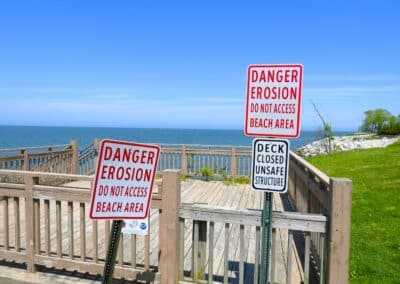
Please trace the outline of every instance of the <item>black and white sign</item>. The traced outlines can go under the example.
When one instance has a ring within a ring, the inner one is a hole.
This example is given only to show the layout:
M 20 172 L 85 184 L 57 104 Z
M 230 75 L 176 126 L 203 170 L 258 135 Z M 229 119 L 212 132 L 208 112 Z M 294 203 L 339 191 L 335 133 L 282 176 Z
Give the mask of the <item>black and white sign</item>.
M 287 190 L 289 159 L 289 141 L 284 139 L 265 139 L 257 138 L 253 140 L 252 149 L 252 161 L 251 182 L 253 190 L 259 190 L 271 192 L 285 193 Z

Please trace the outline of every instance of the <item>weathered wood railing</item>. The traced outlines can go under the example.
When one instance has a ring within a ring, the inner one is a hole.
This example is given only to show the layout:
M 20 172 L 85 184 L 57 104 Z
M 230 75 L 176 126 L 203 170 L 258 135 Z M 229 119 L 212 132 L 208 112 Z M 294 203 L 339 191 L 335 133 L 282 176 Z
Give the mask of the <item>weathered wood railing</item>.
M 195 204 L 182 204 L 180 212 L 181 235 L 180 254 L 180 280 L 199 282 L 206 280 L 210 283 L 216 282 L 231 283 L 258 283 L 260 256 L 260 234 L 261 210 L 236 209 Z M 273 283 L 299 283 L 291 281 L 294 266 L 301 268 L 300 274 L 303 279 L 296 279 L 305 283 L 310 283 L 310 279 L 317 277 L 324 283 L 324 274 L 312 275 L 313 270 L 311 265 L 310 234 L 315 233 L 326 234 L 327 220 L 325 216 L 317 214 L 304 214 L 296 212 L 273 212 L 271 260 L 272 266 L 269 280 Z M 304 263 L 292 263 L 297 260 L 294 256 L 297 252 L 293 239 L 294 232 L 303 237 Z M 286 248 L 285 257 L 286 261 L 278 260 L 278 248 L 283 248 L 281 243 L 278 247 L 277 243 L 283 236 Z M 182 237 L 187 234 L 192 234 L 191 243 L 184 243 L 184 238 Z M 191 264 L 184 263 L 185 256 L 191 250 Z M 230 237 L 235 234 L 239 234 L 238 243 L 232 243 Z M 285 279 L 278 279 L 278 270 L 284 270 Z M 215 259 L 215 252 L 219 255 L 223 255 L 223 259 Z M 276 267 L 279 263 L 283 267 Z M 277 235 L 281 236 L 278 241 Z M 320 261 L 324 261 L 323 257 Z
M 166 169 L 181 169 L 184 176 L 200 175 L 203 168 L 209 168 L 214 175 L 225 176 L 250 176 L 251 149 L 247 146 L 200 145 L 188 144 L 189 145 L 175 144 L 158 144 L 161 148 L 161 153 L 157 171 L 161 172 Z M 97 160 L 99 140 L 94 138 L 94 142 L 88 145 L 78 152 L 78 147 L 77 143 L 74 139 L 70 144 L 61 145 L 8 149 L 0 150 L 0 168 L 6 169 L 23 170 L 32 170 L 48 172 L 79 174 L 90 175 L 94 174 Z
M 327 238 L 319 233 L 311 233 L 311 248 L 317 257 L 327 253 L 327 261 L 320 268 L 321 271 L 327 270 L 327 283 L 348 283 L 348 267 L 349 261 L 351 216 L 352 184 L 351 180 L 343 178 L 333 178 L 326 175 L 296 154 L 291 153 L 290 158 L 289 181 L 289 195 L 296 210 L 305 213 L 312 213 L 323 214 L 328 217 L 329 223 Z M 327 247 L 320 245 L 327 241 Z
M 348 269 L 350 238 L 351 210 L 351 180 L 329 177 L 295 154 L 291 152 L 290 157 L 289 184 L 289 195 L 296 210 L 303 213 L 323 214 L 328 217 L 328 230 L 326 235 L 320 232 L 310 232 L 310 248 L 312 252 L 312 257 L 322 275 L 326 275 L 325 283 L 348 283 Z M 164 144 L 161 146 L 162 152 L 158 170 L 161 171 L 169 167 L 178 169 L 182 168 L 183 175 L 192 175 L 197 173 L 204 167 L 210 167 L 214 174 L 239 175 L 249 175 L 251 154 L 250 147 L 232 146 L 177 145 Z M 97 156 L 97 145 L 94 143 L 81 152 L 79 160 L 77 156 L 77 144 L 60 145 L 65 149 L 59 151 L 67 151 L 72 158 L 71 167 L 82 173 L 89 174 L 93 173 Z M 43 156 L 36 153 L 29 154 L 27 151 L 21 152 L 21 149 L 10 149 L 19 152 L 14 155 L 1 155 L 0 160 L 0 166 L 15 169 L 36 169 L 26 165 L 39 165 L 38 158 Z M 19 180 L 7 180 L 10 176 L 2 177 L 2 182 L 12 182 L 16 184 L 21 184 Z M 49 151 L 42 155 L 51 156 L 53 151 Z M 323 260 L 326 253 L 326 261 Z M 59 153 L 63 155 L 67 153 Z
M 110 221 L 92 221 L 88 219 L 88 204 L 90 196 L 90 184 L 93 180 L 93 176 L 87 176 L 11 170 L 0 170 L 0 179 L 7 180 L 15 176 L 22 178 L 23 183 L 5 182 L 0 182 L 0 196 L 5 197 L 0 203 L 1 208 L 0 213 L 1 226 L 0 235 L 0 259 L 22 263 L 26 263 L 28 272 L 35 272 L 37 265 L 54 268 L 58 268 L 100 275 L 103 271 L 107 240 L 110 232 Z M 163 171 L 163 181 L 153 195 L 152 200 L 152 210 L 150 220 L 150 228 L 155 226 L 159 229 L 150 231 L 150 235 L 144 237 L 133 235 L 128 239 L 123 235 L 117 258 L 118 263 L 115 269 L 114 277 L 123 277 L 127 279 L 140 279 L 148 281 L 156 281 L 160 280 L 164 283 L 176 283 L 178 255 L 177 251 L 179 232 L 179 225 L 178 216 L 180 200 L 180 175 L 178 170 Z M 68 181 L 76 181 L 62 186 L 52 186 L 44 183 L 52 179 L 64 179 Z M 160 234 L 153 234 L 156 230 Z
M 33 171 L 52 172 L 56 173 L 77 174 L 78 148 L 76 140 L 72 140 L 70 144 L 44 146 L 28 147 L 22 148 L 0 149 L 0 169 Z
M 178 144 L 158 144 L 161 148 L 161 152 L 160 159 L 157 170 L 161 172 L 166 169 L 181 169 L 184 176 L 201 175 L 201 170 L 206 167 L 210 169 L 214 175 L 237 176 L 250 176 L 251 152 L 251 148 L 247 146 L 234 146 L 212 145 Z M 93 143 L 85 147 L 79 157 L 79 168 L 78 172 L 82 174 L 93 174 L 95 169 L 99 141 L 95 139 Z

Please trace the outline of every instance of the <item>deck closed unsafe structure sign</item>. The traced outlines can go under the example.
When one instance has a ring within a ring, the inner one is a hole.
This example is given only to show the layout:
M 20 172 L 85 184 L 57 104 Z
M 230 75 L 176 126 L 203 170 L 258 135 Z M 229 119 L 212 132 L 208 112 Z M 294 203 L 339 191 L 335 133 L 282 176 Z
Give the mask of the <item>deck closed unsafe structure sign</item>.
M 246 108 L 245 126 L 244 131 L 246 135 L 251 136 L 278 137 L 297 138 L 300 134 L 300 121 L 303 69 L 302 65 L 296 64 L 289 64 L 285 65 L 252 65 L 248 66 L 247 83 Z
M 143 219 L 148 216 L 154 181 L 156 173 L 160 150 L 158 146 L 128 142 L 109 140 L 102 140 L 99 149 L 99 154 L 94 185 L 91 198 L 90 218 L 95 219 Z
M 284 193 L 287 191 L 287 187 L 289 159 L 289 141 L 284 139 L 265 139 L 257 138 L 253 140 L 252 151 L 252 163 L 251 180 L 252 188 L 256 190 L 260 190 L 272 192 Z

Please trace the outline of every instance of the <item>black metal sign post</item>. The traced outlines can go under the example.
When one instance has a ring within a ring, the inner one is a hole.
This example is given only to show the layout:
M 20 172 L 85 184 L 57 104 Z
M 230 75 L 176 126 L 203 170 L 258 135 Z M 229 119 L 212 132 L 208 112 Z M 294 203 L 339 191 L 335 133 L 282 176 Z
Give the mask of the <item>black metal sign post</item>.
M 102 284 L 111 284 L 112 282 L 113 274 L 115 266 L 115 263 L 120 237 L 122 226 L 123 221 L 121 220 L 113 220 L 112 225 L 107 252 L 106 257 L 103 275 L 104 275 Z
M 272 215 L 272 208 L 273 204 L 272 193 L 268 192 L 264 192 L 264 205 L 262 213 L 262 219 L 261 223 L 262 229 L 262 233 L 261 256 L 261 268 L 259 274 L 259 284 L 268 284 L 269 273 L 270 265 L 270 251 L 271 247 Z

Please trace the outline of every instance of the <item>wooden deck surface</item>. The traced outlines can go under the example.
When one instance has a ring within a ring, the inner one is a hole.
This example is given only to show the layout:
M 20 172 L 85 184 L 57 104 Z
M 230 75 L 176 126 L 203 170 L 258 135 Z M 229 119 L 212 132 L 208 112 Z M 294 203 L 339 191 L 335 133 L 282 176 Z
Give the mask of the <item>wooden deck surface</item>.
M 233 208 L 242 208 L 261 209 L 263 204 L 263 194 L 250 189 L 250 185 L 225 185 L 221 182 L 207 182 L 190 179 L 182 182 L 182 203 L 202 203 Z M 277 255 L 275 264 L 276 270 L 276 283 L 286 283 L 287 251 L 288 246 L 287 235 L 287 230 L 277 230 L 277 245 L 276 249 Z M 229 283 L 238 283 L 239 259 L 239 225 L 230 225 L 229 257 Z M 221 282 L 223 278 L 224 224 L 216 222 L 214 240 L 214 259 L 213 264 L 214 282 Z M 245 227 L 245 238 L 246 259 L 245 268 L 245 283 L 253 283 L 252 276 L 254 270 L 255 254 L 255 228 Z M 150 247 L 150 266 L 158 266 L 158 210 L 151 210 L 150 219 L 150 237 L 147 242 Z M 0 246 L 4 247 L 4 233 L 7 229 L 9 233 L 9 244 L 12 250 L 15 244 L 14 234 L 15 230 L 14 215 L 14 205 L 11 198 L 9 204 L 9 228 L 4 228 L 4 222 L 0 222 Z M 188 219 L 185 223 L 185 247 L 184 251 L 185 259 L 184 263 L 185 273 L 189 276 L 191 268 L 191 258 L 192 222 Z M 74 204 L 74 254 L 78 257 L 80 253 L 80 211 L 79 204 Z M 62 227 L 63 241 L 62 245 L 64 257 L 68 257 L 69 246 L 68 237 L 68 218 L 66 202 L 62 202 Z M 107 248 L 107 232 L 104 221 L 98 221 L 98 253 L 99 259 L 103 259 Z M 92 239 L 93 222 L 86 216 L 86 254 L 89 260 L 94 256 L 94 247 Z M 51 252 L 55 255 L 56 249 L 55 201 L 50 201 L 50 218 Z M 136 236 L 136 243 L 137 257 L 135 262 L 139 265 L 145 265 L 144 248 L 146 244 L 146 239 L 142 236 Z M 291 274 L 292 283 L 300 283 L 302 278 L 301 267 L 297 253 L 292 253 L 293 270 Z M 133 236 L 123 236 L 124 247 L 123 256 L 125 264 L 131 262 L 131 246 Z M 25 249 L 25 225 L 24 202 L 22 198 L 20 202 L 21 247 Z M 41 201 L 41 250 L 44 254 L 45 243 L 44 207 Z M 274 210 L 283 211 L 280 195 L 274 194 Z M 74 187 L 89 187 L 89 182 L 72 182 L 67 185 Z M 4 201 L 0 201 L 0 220 L 4 219 Z M 88 205 L 86 205 L 86 215 L 89 211 Z

